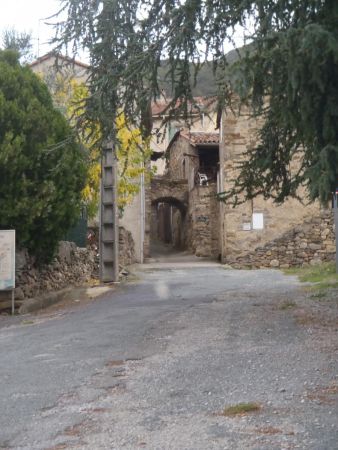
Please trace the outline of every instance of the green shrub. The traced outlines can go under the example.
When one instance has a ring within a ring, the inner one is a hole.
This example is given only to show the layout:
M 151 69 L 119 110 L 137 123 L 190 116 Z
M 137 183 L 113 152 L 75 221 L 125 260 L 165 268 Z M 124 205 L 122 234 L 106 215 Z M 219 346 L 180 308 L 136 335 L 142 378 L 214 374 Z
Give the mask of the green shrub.
M 81 201 L 81 192 L 86 180 L 86 156 L 81 148 L 76 142 L 71 129 L 66 120 L 53 106 L 53 102 L 46 86 L 30 69 L 19 64 L 17 53 L 8 51 L 0 51 L 0 229 L 16 229 L 18 245 L 26 247 L 40 262 L 48 260 L 52 257 L 58 242 L 78 218 Z

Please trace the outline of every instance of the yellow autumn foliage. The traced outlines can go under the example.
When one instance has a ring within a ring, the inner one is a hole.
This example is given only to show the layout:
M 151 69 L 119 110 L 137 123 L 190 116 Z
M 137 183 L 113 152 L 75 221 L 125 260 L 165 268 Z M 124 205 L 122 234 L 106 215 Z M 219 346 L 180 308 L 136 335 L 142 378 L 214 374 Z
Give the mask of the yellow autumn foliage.
M 118 162 L 118 205 L 121 215 L 126 206 L 131 203 L 134 197 L 140 191 L 140 177 L 142 173 L 149 174 L 146 169 L 147 163 L 150 159 L 151 152 L 149 140 L 143 140 L 140 131 L 137 129 L 128 127 L 123 114 L 119 114 L 116 120 L 117 140 L 118 142 L 116 148 Z M 52 79 L 46 80 L 52 93 L 55 105 L 63 112 L 70 121 L 74 124 L 84 111 L 85 101 L 88 95 L 88 89 L 85 84 L 76 82 L 76 80 L 65 77 L 58 73 Z M 88 217 L 93 218 L 97 214 L 99 205 L 100 179 L 101 175 L 100 158 L 100 149 L 97 144 L 100 137 L 100 131 L 99 126 L 93 129 L 92 125 L 90 129 L 83 129 L 81 133 L 81 138 L 83 145 L 87 148 L 89 156 L 87 182 L 85 187 L 82 192 L 83 200 L 87 207 Z
M 140 190 L 140 175 L 145 173 L 146 181 L 149 176 L 149 172 L 146 167 L 151 155 L 150 143 L 150 139 L 143 140 L 139 129 L 130 128 L 126 122 L 123 114 L 119 114 L 116 120 L 117 138 L 118 142 L 117 147 L 117 156 L 119 164 L 118 202 L 119 209 L 122 213 L 126 206 L 132 202 L 133 198 Z

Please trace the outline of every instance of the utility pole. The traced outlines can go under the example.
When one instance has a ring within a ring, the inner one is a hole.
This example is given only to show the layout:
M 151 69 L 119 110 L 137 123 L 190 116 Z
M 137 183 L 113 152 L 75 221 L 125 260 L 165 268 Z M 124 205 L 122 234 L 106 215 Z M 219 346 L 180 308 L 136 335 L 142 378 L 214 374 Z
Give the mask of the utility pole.
M 114 149 L 114 144 L 111 142 L 106 142 L 102 149 L 101 166 L 101 183 L 100 228 L 100 282 L 117 282 L 119 275 L 119 256 L 118 252 L 119 236 L 117 197 L 117 161 Z
M 140 179 L 140 216 L 141 221 L 140 226 L 140 261 L 143 265 L 144 261 L 144 254 L 145 222 L 145 186 L 144 167 L 144 163 L 142 163 L 142 167 L 143 171 L 141 172 Z

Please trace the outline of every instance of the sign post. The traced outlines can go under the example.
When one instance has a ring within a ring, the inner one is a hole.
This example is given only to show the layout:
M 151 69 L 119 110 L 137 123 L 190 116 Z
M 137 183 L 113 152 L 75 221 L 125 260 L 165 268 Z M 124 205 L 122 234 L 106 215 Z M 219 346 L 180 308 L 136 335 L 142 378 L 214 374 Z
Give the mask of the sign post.
M 336 272 L 338 275 L 338 187 L 333 195 L 333 203 L 334 215 L 335 229 L 336 249 Z
M 2 290 L 7 291 L 11 290 L 12 315 L 14 314 L 15 308 L 15 298 L 14 294 L 15 284 L 15 230 L 0 230 L 0 291 Z

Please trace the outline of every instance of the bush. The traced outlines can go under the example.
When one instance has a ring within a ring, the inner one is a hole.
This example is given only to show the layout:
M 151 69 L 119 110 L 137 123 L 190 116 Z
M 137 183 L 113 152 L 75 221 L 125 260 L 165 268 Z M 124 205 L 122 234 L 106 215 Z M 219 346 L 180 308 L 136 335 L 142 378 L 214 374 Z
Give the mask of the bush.
M 22 67 L 18 61 L 18 56 L 14 51 L 0 51 L 0 229 L 15 229 L 17 233 L 17 242 L 19 246 L 24 246 L 41 262 L 51 259 L 58 242 L 75 222 L 78 217 L 81 204 L 81 192 L 86 181 L 86 156 L 82 148 L 76 142 L 71 129 L 66 120 L 53 106 L 53 102 L 46 86 L 28 67 Z

